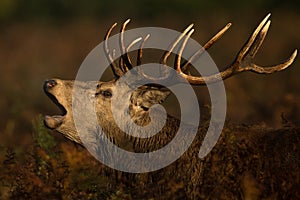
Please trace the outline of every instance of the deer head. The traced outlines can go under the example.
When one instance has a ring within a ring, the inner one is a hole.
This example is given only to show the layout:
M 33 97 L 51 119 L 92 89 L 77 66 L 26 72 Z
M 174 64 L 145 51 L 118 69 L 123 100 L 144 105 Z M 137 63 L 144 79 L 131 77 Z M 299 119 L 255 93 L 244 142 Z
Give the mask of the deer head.
M 271 74 L 285 69 L 292 64 L 297 54 L 297 50 L 284 62 L 277 65 L 266 67 L 262 67 L 254 63 L 255 56 L 264 40 L 270 25 L 269 13 L 261 22 L 254 31 L 237 55 L 231 65 L 219 73 L 207 76 L 201 77 L 191 75 L 189 71 L 189 67 L 192 61 L 197 59 L 203 52 L 211 47 L 229 28 L 231 24 L 228 24 L 211 39 L 200 49 L 186 61 L 182 61 L 182 53 L 190 36 L 194 33 L 193 25 L 188 26 L 163 55 L 160 60 L 160 64 L 165 65 L 172 51 L 177 45 L 181 44 L 179 51 L 175 58 L 174 68 L 180 76 L 193 85 L 202 85 L 224 80 L 236 74 L 247 71 L 251 71 L 260 74 Z M 97 116 L 102 128 L 109 134 L 114 135 L 117 144 L 124 142 L 124 136 L 117 131 L 118 128 L 112 117 L 111 106 L 111 98 L 115 95 L 116 87 L 125 94 L 130 91 L 130 85 L 125 83 L 118 84 L 118 80 L 134 67 L 128 53 L 130 47 L 140 41 L 140 45 L 137 55 L 137 65 L 141 65 L 143 54 L 143 47 L 148 37 L 141 39 L 134 40 L 127 48 L 124 44 L 124 32 L 129 20 L 127 20 L 122 26 L 120 33 L 120 47 L 122 55 L 119 60 L 118 65 L 114 60 L 107 41 L 117 24 L 113 24 L 105 36 L 104 50 L 109 61 L 115 78 L 109 82 L 93 81 L 83 84 L 82 88 L 86 88 L 86 84 L 93 86 L 89 88 L 96 88 L 96 92 L 91 90 L 94 94 Z M 72 115 L 72 90 L 74 86 L 74 81 L 69 80 L 51 79 L 44 82 L 44 91 L 62 111 L 62 115 L 44 116 L 44 122 L 47 127 L 58 131 L 71 140 L 80 144 L 82 143 L 75 128 Z M 129 100 L 130 101 L 129 108 L 119 108 L 124 110 L 119 112 L 129 112 L 132 119 L 138 125 L 143 126 L 149 123 L 149 110 L 152 105 L 161 103 L 167 98 L 170 93 L 166 88 L 156 84 L 151 84 L 140 87 L 134 91 Z M 168 116 L 167 126 L 177 126 L 178 121 Z M 163 75 L 159 79 L 167 82 L 171 77 L 169 73 L 162 73 Z M 142 72 L 138 72 L 146 79 L 151 79 L 152 83 L 156 78 L 150 77 Z M 160 115 L 157 111 L 154 116 L 160 120 Z M 172 127 L 168 127 L 168 131 L 172 130 Z M 80 106 L 84 107 L 84 102 Z

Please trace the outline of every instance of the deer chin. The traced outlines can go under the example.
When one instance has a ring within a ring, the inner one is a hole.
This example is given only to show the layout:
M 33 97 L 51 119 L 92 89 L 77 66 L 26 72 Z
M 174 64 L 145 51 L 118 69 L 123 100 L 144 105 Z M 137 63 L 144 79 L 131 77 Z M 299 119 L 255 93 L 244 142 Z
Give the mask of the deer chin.
M 47 128 L 52 129 L 56 129 L 61 126 L 61 123 L 62 125 L 65 119 L 65 116 L 59 115 L 55 115 L 51 116 L 47 115 L 45 116 L 44 117 L 44 123 Z

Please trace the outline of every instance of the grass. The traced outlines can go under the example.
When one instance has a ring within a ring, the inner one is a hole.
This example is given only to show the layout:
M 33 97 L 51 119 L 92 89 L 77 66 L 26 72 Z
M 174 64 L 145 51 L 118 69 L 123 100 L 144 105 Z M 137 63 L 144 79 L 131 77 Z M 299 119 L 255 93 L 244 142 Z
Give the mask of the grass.
M 28 198 L 41 199 L 47 196 L 47 199 L 122 199 L 124 195 L 119 187 L 115 187 L 111 177 L 103 175 L 103 166 L 91 157 L 86 150 L 80 147 L 71 146 L 67 144 L 59 144 L 47 129 L 43 126 L 41 114 L 33 122 L 33 143 L 27 149 L 23 149 L 22 153 L 17 156 L 13 148 L 2 148 L 2 153 L 6 154 L 0 166 L 1 173 L 0 194 L 0 199 L 11 199 Z

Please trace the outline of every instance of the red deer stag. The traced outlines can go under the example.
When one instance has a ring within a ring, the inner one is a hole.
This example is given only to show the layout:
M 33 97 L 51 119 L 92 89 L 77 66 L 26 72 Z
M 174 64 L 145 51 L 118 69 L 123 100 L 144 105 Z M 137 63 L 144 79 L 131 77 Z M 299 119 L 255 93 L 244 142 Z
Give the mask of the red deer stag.
M 218 142 L 212 151 L 203 159 L 198 158 L 198 152 L 207 129 L 207 122 L 198 126 L 197 134 L 190 148 L 175 162 L 165 168 L 146 174 L 134 174 L 132 178 L 143 182 L 140 186 L 149 191 L 148 197 L 159 198 L 226 199 L 266 199 L 281 198 L 285 199 L 300 198 L 299 187 L 299 162 L 300 129 L 284 129 L 276 130 L 242 126 L 234 127 L 227 123 Z M 113 117 L 111 109 L 111 99 L 115 94 L 117 81 L 133 67 L 132 63 L 123 40 L 123 36 L 128 20 L 123 24 L 120 34 L 120 48 L 123 54 L 120 58 L 118 66 L 114 60 L 107 41 L 116 24 L 109 29 L 105 37 L 104 50 L 111 66 L 115 79 L 108 82 L 95 81 L 91 83 L 95 99 L 95 109 L 99 123 L 104 132 L 115 145 L 134 152 L 148 152 L 156 150 L 167 144 L 174 136 L 180 124 L 180 120 L 168 115 L 164 126 L 159 133 L 148 139 L 130 136 L 119 129 Z M 176 54 L 174 68 L 178 74 L 193 85 L 203 85 L 226 79 L 241 72 L 250 71 L 260 74 L 271 74 L 275 72 L 284 70 L 292 64 L 297 54 L 297 50 L 294 51 L 290 58 L 281 64 L 268 67 L 261 67 L 253 62 L 255 56 L 264 40 L 270 25 L 269 14 L 257 27 L 244 46 L 240 50 L 232 64 L 220 73 L 202 77 L 190 75 L 188 67 L 192 60 L 197 58 L 202 52 L 206 50 L 222 36 L 230 26 L 230 23 L 218 33 L 186 62 L 182 62 L 182 54 L 188 39 L 193 32 L 192 25 L 187 28 L 170 47 L 173 48 L 181 42 L 178 55 Z M 56 130 L 72 141 L 82 144 L 74 123 L 72 107 L 72 95 L 74 84 L 73 80 L 50 79 L 44 82 L 44 91 L 62 111 L 62 115 L 44 116 L 45 127 Z M 153 84 L 140 87 L 133 92 L 130 99 L 129 108 L 119 112 L 128 113 L 134 122 L 142 127 L 150 123 L 149 110 L 152 105 L 162 103 L 171 92 L 162 86 Z M 147 38 L 144 38 L 138 51 L 136 64 L 141 65 L 143 45 Z M 160 61 L 161 65 L 166 65 L 172 49 L 164 53 Z M 130 91 L 129 86 L 125 84 L 117 86 L 125 93 Z M 153 117 L 161 118 L 160 113 L 154 111 Z M 176 183 L 178 192 L 172 186 L 171 182 Z M 169 194 L 170 196 L 161 197 Z

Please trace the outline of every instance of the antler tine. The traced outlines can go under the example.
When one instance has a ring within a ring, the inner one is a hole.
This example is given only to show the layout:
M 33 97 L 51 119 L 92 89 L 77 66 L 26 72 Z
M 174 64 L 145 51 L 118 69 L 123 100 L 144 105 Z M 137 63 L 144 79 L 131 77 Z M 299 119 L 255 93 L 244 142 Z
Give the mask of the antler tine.
M 126 72 L 127 71 L 133 67 L 130 59 L 127 52 L 124 42 L 124 32 L 128 23 L 130 22 L 130 19 L 127 19 L 123 24 L 121 29 L 120 32 L 120 40 L 121 54 L 121 58 L 120 62 L 124 62 L 122 66 L 124 71 Z
M 142 63 L 143 49 L 145 43 L 148 39 L 150 36 L 150 34 L 148 34 L 143 40 L 140 45 L 139 50 L 138 48 L 137 61 L 137 66 L 141 65 Z
M 261 74 L 270 74 L 276 72 L 281 71 L 289 67 L 294 61 L 297 55 L 297 49 L 295 49 L 291 56 L 284 62 L 280 64 L 272 66 L 266 67 L 261 67 L 255 64 L 252 64 L 252 67 L 244 71 L 250 71 Z
M 262 44 L 264 40 L 270 25 L 271 21 L 269 20 L 260 32 L 259 37 L 254 40 L 253 44 L 245 57 L 244 65 L 247 64 L 250 66 L 243 67 L 243 65 L 242 64 L 240 69 L 239 67 L 239 71 L 251 71 L 257 73 L 264 74 L 268 74 L 273 73 L 279 71 L 281 71 L 285 69 L 291 65 L 295 59 L 297 55 L 297 49 L 295 49 L 291 56 L 284 62 L 280 64 L 272 66 L 266 67 L 262 67 L 257 65 L 252 62 L 251 63 L 247 63 L 245 58 L 248 57 L 250 57 L 249 61 L 253 61 L 255 55 Z
M 128 70 L 124 65 L 124 61 L 122 57 L 122 54 L 119 60 L 119 64 L 120 68 L 124 70 L 124 72 L 128 71 Z M 131 47 L 142 39 L 141 37 L 139 38 L 138 38 L 131 42 L 126 49 L 126 52 L 128 52 Z
M 242 59 L 248 51 L 249 49 L 252 45 L 257 36 L 261 31 L 265 25 L 271 15 L 270 12 L 261 22 L 257 27 L 241 50 L 238 55 L 236 61 L 238 61 L 242 60 Z
M 212 45 L 224 35 L 231 26 L 233 24 L 229 23 L 224 27 L 214 36 L 203 46 L 205 50 L 209 49 Z
M 116 27 L 117 23 L 114 23 L 107 32 L 104 38 L 104 47 L 103 45 L 105 53 L 105 54 L 107 58 L 110 63 L 111 68 L 115 77 L 118 78 L 122 76 L 123 75 L 124 75 L 123 71 L 116 65 L 110 53 L 110 51 L 108 47 L 108 38 L 109 38 L 112 31 L 115 27 Z
M 126 49 L 127 53 L 130 49 L 130 48 L 143 39 L 141 38 L 143 37 L 140 37 L 136 39 L 131 42 Z
M 181 71 L 186 71 L 188 67 L 193 61 L 197 59 L 208 49 L 217 41 L 224 35 L 231 26 L 233 24 L 229 23 L 224 27 L 215 35 L 201 48 L 190 57 L 188 61 L 184 62 L 181 68 L 183 70 Z
M 297 50 L 295 50 L 288 60 L 280 64 L 269 67 L 262 67 L 257 65 L 253 63 L 254 57 L 262 44 L 264 40 L 268 30 L 271 23 L 269 19 L 270 15 L 269 13 L 261 22 L 255 30 L 244 46 L 242 48 L 236 57 L 235 61 L 226 69 L 219 73 L 204 77 L 197 77 L 188 75 L 181 73 L 180 75 L 187 80 L 192 84 L 199 85 L 216 82 L 220 80 L 223 80 L 235 74 L 240 73 L 244 71 L 250 71 L 261 74 L 268 74 L 283 70 L 292 64 L 297 55 Z
M 263 42 L 267 33 L 271 22 L 271 21 L 267 19 L 271 16 L 270 15 L 269 13 L 265 18 L 259 25 L 252 35 L 249 39 L 245 46 L 242 50 L 238 55 L 235 62 L 232 64 L 232 68 L 236 68 L 234 73 L 246 71 L 251 71 L 257 73 L 264 74 L 268 74 L 283 70 L 285 69 L 292 64 L 297 55 L 297 50 L 295 50 L 288 60 L 282 63 L 277 65 L 266 67 L 262 67 L 253 63 L 254 58 L 259 49 Z
M 174 42 L 170 47 L 168 51 L 165 51 L 165 52 L 161 58 L 160 60 L 160 64 L 166 65 L 167 61 L 168 58 L 175 47 L 186 34 L 194 25 L 195 24 L 190 24 L 182 33 Z
M 175 63 L 174 67 L 179 74 L 181 74 L 182 73 L 181 68 L 181 57 L 184 49 L 188 40 L 193 33 L 194 31 L 194 29 L 191 29 L 188 33 L 184 40 L 180 49 L 179 50 L 178 55 L 177 53 L 175 59 Z
M 150 80 L 154 80 L 154 78 L 152 78 L 145 74 L 139 67 L 142 63 L 143 49 L 145 43 L 148 39 L 150 37 L 150 33 L 149 35 L 148 33 L 141 43 L 139 49 L 138 48 L 137 59 L 137 67 L 138 65 L 137 69 L 138 73 L 145 78 Z
M 249 56 L 254 57 L 258 51 L 262 44 L 266 36 L 270 26 L 271 22 L 269 19 L 262 29 L 259 34 L 258 37 L 254 40 L 252 45 L 248 51 Z
M 137 43 L 142 40 L 142 37 L 140 37 L 136 39 L 131 42 L 126 49 L 126 52 L 128 52 L 132 46 L 136 44 Z M 122 63 L 122 59 L 120 59 L 120 65 L 124 64 Z

